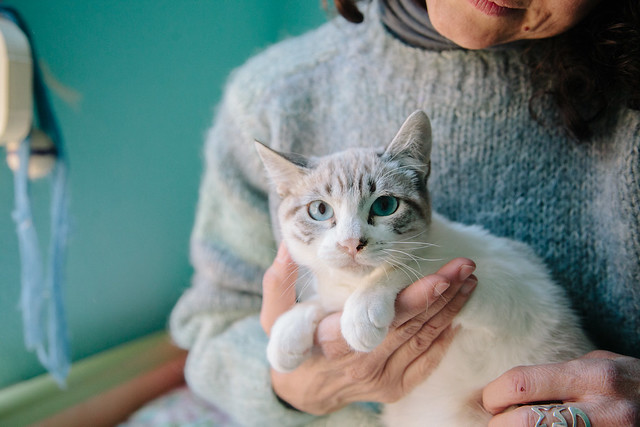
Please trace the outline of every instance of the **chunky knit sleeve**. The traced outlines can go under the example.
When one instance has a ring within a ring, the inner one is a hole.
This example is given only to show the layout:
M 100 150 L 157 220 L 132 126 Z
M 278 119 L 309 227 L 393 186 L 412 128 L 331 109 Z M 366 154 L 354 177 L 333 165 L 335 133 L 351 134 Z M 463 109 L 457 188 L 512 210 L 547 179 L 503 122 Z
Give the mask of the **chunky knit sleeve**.
M 231 86 L 220 108 L 213 126 L 207 136 L 205 147 L 205 172 L 201 182 L 196 218 L 191 238 L 191 261 L 195 270 L 191 287 L 182 296 L 172 314 L 171 327 L 174 338 L 181 347 L 192 348 L 198 338 L 200 327 L 198 319 L 202 316 L 218 319 L 210 325 L 212 334 L 217 334 L 235 320 L 260 310 L 261 279 L 263 272 L 275 255 L 275 247 L 269 222 L 267 192 L 263 182 L 257 156 L 253 151 L 253 140 L 263 131 L 254 123 L 247 123 L 237 102 Z
M 270 225 L 267 192 L 261 166 L 254 150 L 253 140 L 264 136 L 267 131 L 254 111 L 246 108 L 251 92 L 240 90 L 241 83 L 237 77 L 230 85 L 206 141 L 205 150 L 206 168 L 201 183 L 196 219 L 191 239 L 191 261 L 195 270 L 191 287 L 185 291 L 171 314 L 170 327 L 174 341 L 189 352 L 185 373 L 188 384 L 195 393 L 231 415 L 239 425 L 300 425 L 310 416 L 285 409 L 275 398 L 271 391 L 269 369 L 265 354 L 267 338 L 260 326 L 258 317 L 261 301 L 261 276 L 275 255 L 275 246 Z

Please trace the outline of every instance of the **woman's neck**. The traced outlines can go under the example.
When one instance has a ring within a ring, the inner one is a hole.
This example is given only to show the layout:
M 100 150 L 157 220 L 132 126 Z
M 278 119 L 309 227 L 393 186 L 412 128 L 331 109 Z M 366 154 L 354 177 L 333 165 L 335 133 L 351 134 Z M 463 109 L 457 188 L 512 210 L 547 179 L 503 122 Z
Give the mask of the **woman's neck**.
M 411 46 L 423 48 L 431 50 L 444 50 L 459 49 L 460 47 L 437 32 L 431 23 L 428 16 L 425 2 L 418 0 L 379 0 L 380 14 L 382 22 L 389 31 L 399 39 Z

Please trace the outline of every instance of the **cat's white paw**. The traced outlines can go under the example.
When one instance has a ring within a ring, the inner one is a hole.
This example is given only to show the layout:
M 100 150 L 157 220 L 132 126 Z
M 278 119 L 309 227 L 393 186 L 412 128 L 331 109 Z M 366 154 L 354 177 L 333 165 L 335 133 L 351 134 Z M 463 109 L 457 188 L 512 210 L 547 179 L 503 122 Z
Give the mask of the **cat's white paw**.
M 346 302 L 341 319 L 341 327 L 342 333 L 345 339 L 350 346 L 357 351 L 365 352 L 369 352 L 376 348 L 385 338 L 395 313 L 394 308 L 394 300 L 388 301 L 388 298 L 378 298 L 374 295 L 367 297 L 363 294 L 355 298 L 351 297 Z
M 304 362 L 311 355 L 311 346 L 303 342 L 304 340 L 297 341 L 290 338 L 284 338 L 280 339 L 276 336 L 275 340 L 272 336 L 267 347 L 267 358 L 270 364 L 276 371 L 284 373 L 290 372 L 294 370 Z
M 317 316 L 318 308 L 310 305 L 299 304 L 291 310 L 280 316 L 273 325 L 269 342 L 267 346 L 267 358 L 272 367 L 276 370 L 284 373 L 293 371 L 308 358 L 310 357 L 314 339 L 315 330 L 317 323 Z

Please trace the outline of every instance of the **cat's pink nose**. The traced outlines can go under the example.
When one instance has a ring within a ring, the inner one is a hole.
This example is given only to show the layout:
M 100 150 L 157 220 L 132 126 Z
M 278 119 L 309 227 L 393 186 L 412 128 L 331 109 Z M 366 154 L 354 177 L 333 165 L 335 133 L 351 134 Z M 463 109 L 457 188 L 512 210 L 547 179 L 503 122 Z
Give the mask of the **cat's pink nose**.
M 355 238 L 350 238 L 342 241 L 338 243 L 338 247 L 342 250 L 348 253 L 352 256 L 354 256 L 366 246 L 367 240 L 360 238 L 361 239 Z

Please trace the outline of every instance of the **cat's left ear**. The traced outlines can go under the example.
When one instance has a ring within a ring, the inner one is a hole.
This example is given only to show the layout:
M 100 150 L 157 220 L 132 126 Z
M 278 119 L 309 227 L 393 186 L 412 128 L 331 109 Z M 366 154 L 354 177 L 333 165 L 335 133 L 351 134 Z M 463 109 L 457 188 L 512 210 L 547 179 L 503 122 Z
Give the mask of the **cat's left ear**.
M 290 154 L 281 153 L 270 148 L 256 140 L 255 145 L 257 151 L 264 165 L 268 175 L 276 187 L 276 190 L 280 197 L 285 197 L 289 191 L 306 173 L 307 159 L 302 156 Z
M 410 158 L 416 161 L 416 167 L 424 171 L 427 177 L 430 171 L 430 158 L 432 143 L 432 136 L 430 120 L 425 112 L 421 110 L 417 110 L 407 118 L 394 138 L 384 152 L 384 157 L 395 158 Z

